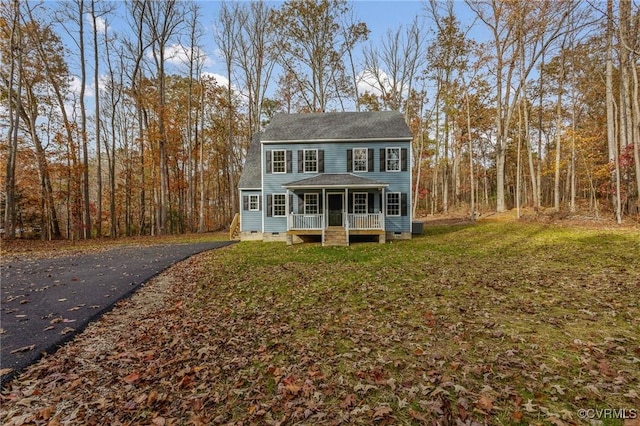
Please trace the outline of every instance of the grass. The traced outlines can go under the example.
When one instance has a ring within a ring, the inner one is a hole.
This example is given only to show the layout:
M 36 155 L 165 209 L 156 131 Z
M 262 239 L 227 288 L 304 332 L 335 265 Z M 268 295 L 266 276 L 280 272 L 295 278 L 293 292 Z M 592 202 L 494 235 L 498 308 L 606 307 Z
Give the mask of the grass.
M 471 225 L 426 228 L 425 235 L 410 241 L 395 241 L 384 245 L 359 244 L 344 248 L 324 248 L 318 245 L 287 246 L 260 242 L 244 243 L 214 258 L 211 268 L 215 279 L 202 280 L 199 296 L 210 300 L 211 310 L 225 306 L 245 320 L 248 311 L 268 318 L 267 324 L 283 324 L 290 332 L 283 347 L 275 348 L 283 367 L 293 368 L 301 378 L 308 363 L 318 366 L 327 378 L 341 377 L 340 393 L 323 402 L 332 408 L 332 419 L 340 416 L 339 403 L 355 391 L 357 407 L 369 406 L 363 413 L 374 416 L 376 406 L 390 405 L 394 421 L 402 423 L 446 416 L 446 406 L 452 416 L 498 418 L 503 424 L 524 421 L 578 421 L 578 409 L 595 407 L 628 408 L 638 407 L 640 348 L 640 237 L 632 232 L 594 230 L 513 223 L 483 223 Z M 242 326 L 256 329 L 250 318 Z M 285 409 L 275 412 L 288 419 Z M 365 392 L 367 384 L 376 387 Z
M 122 372 L 104 360 L 98 369 L 123 376 L 156 365 L 134 386 L 112 381 L 105 409 L 91 411 L 92 419 L 137 423 L 159 419 L 179 423 L 312 424 L 451 424 L 458 420 L 465 424 L 575 424 L 587 421 L 579 417 L 580 409 L 640 410 L 640 237 L 634 230 L 602 230 L 507 222 L 482 222 L 472 225 L 426 227 L 424 235 L 409 241 L 395 241 L 385 244 L 362 243 L 340 248 L 308 244 L 292 246 L 277 243 L 245 242 L 206 254 L 198 265 L 190 267 L 173 286 L 174 296 L 161 317 L 156 312 L 145 319 L 153 326 L 139 327 L 120 338 L 128 353 L 154 353 L 145 363 L 130 359 Z M 25 409 L 16 382 L 7 413 Z M 78 361 L 79 348 L 65 365 L 71 369 Z M 69 415 L 68 408 L 56 411 L 60 421 Z M 81 401 L 83 397 L 67 391 L 65 398 Z M 603 419 L 605 424 L 622 425 L 621 419 Z M 151 395 L 173 395 L 164 401 Z M 33 376 L 23 380 L 33 389 Z M 99 375 L 85 371 L 81 376 Z

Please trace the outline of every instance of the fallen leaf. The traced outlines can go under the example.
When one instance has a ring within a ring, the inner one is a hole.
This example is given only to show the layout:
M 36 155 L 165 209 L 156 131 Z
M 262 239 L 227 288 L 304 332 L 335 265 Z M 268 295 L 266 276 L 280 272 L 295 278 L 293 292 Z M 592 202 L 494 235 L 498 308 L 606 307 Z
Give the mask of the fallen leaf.
M 340 404 L 340 407 L 344 409 L 348 409 L 356 405 L 357 400 L 355 394 L 348 394 L 343 400 Z
M 21 347 L 11 351 L 10 354 L 14 354 L 24 352 L 30 351 L 34 349 L 35 348 L 35 344 L 32 345 Z
M 485 395 L 481 395 L 477 403 L 478 406 L 483 410 L 487 412 L 489 412 L 494 409 L 493 408 L 493 400 L 489 397 Z
M 373 414 L 374 419 L 380 419 L 388 416 L 393 412 L 392 408 L 387 405 L 380 405 L 374 409 L 374 416 Z
M 131 384 L 133 384 L 137 382 L 140 378 L 139 373 L 137 372 L 132 372 L 132 373 L 128 375 L 123 379 L 126 383 Z

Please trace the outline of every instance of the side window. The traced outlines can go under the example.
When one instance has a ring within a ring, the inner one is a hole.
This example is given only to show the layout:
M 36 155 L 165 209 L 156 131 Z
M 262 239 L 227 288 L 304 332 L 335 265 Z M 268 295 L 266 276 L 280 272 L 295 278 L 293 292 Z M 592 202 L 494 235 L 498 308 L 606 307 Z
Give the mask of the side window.
M 259 199 L 259 195 L 250 195 L 249 198 L 249 210 L 252 211 L 259 211 L 260 209 Z

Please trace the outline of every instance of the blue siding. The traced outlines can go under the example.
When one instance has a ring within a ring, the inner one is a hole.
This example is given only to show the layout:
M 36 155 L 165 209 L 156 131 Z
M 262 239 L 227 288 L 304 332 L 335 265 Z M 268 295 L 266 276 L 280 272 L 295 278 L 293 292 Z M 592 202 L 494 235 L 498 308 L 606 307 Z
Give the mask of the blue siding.
M 262 232 L 262 214 L 264 211 L 264 199 L 262 199 L 260 211 L 252 211 L 245 209 L 244 202 L 244 196 L 255 195 L 261 196 L 261 192 L 256 190 L 240 190 L 240 228 L 241 232 L 252 232 L 250 231 Z
M 373 149 L 374 161 L 374 172 L 353 172 L 353 174 L 377 181 L 384 182 L 389 185 L 384 192 L 398 192 L 406 194 L 407 200 L 407 216 L 393 217 L 386 216 L 386 227 L 388 232 L 411 232 L 411 160 L 407 158 L 407 171 L 393 172 L 380 171 L 380 148 L 406 148 L 407 156 L 411 156 L 411 145 L 409 141 L 401 142 L 394 141 L 384 142 L 351 142 L 315 143 L 271 143 L 262 145 L 263 194 L 264 232 L 286 232 L 287 226 L 286 217 L 267 217 L 267 196 L 276 193 L 287 193 L 282 185 L 318 175 L 314 173 L 298 173 L 298 150 L 313 149 L 324 150 L 324 173 L 347 173 L 347 150 L 355 148 L 366 148 Z M 291 173 L 276 174 L 263 172 L 267 170 L 265 151 L 281 149 L 292 151 Z M 298 212 L 298 196 L 293 196 L 293 205 L 289 206 L 288 212 Z M 375 208 L 377 212 L 380 208 L 377 191 L 367 190 L 375 199 Z

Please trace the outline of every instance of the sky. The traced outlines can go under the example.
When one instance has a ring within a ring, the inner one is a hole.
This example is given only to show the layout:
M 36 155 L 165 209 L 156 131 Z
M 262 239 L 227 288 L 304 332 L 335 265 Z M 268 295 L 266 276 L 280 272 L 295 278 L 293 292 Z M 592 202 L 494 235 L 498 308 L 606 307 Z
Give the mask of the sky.
M 427 37 L 431 38 L 433 23 L 427 16 L 425 5 L 425 0 L 351 0 L 349 3 L 357 20 L 365 22 L 370 31 L 369 38 L 363 43 L 375 45 L 383 39 L 389 30 L 395 30 L 401 26 L 407 27 L 417 17 L 424 23 Z M 219 55 L 214 36 L 221 1 L 203 0 L 196 0 L 201 7 L 201 23 L 205 31 L 201 42 L 206 56 L 204 72 L 215 76 L 217 81 L 221 84 L 226 85 L 227 81 L 224 61 Z M 60 29 L 59 34 L 63 37 L 63 41 L 72 52 L 67 58 L 74 76 L 72 83 L 75 92 L 79 92 L 80 83 L 77 56 L 73 51 L 77 51 L 71 38 Z M 128 30 L 124 18 L 126 13 L 123 1 L 117 0 L 110 3 L 119 6 L 114 17 L 109 18 L 109 33 L 122 32 Z M 169 65 L 167 71 L 171 73 L 186 73 L 186 67 L 180 59 L 180 50 L 188 47 L 175 45 L 168 48 Z M 468 26 L 472 20 L 471 13 L 463 0 L 454 0 L 454 9 L 464 27 Z M 87 34 L 84 39 L 87 44 L 87 55 L 91 56 L 91 21 L 86 14 L 85 23 Z M 59 6 L 58 1 L 52 1 L 45 4 L 53 10 Z M 93 96 L 92 82 L 88 82 L 87 97 Z M 92 76 L 91 64 L 94 60 L 87 58 L 88 72 Z M 274 1 L 266 3 L 276 7 L 282 5 L 280 1 Z M 103 30 L 105 25 L 104 21 L 98 20 L 98 29 Z M 364 47 L 362 43 L 356 51 L 361 52 Z M 91 99 L 87 99 L 89 109 L 93 103 Z M 275 84 L 272 84 L 269 91 L 275 90 Z M 372 90 L 364 84 L 361 88 Z M 71 31 L 76 30 L 72 24 Z

